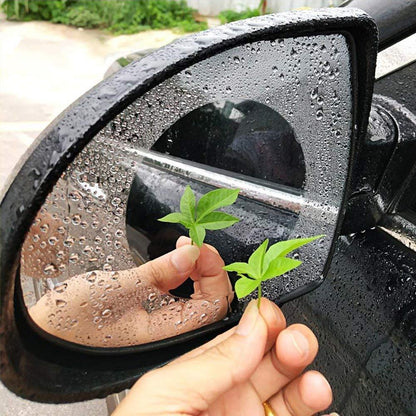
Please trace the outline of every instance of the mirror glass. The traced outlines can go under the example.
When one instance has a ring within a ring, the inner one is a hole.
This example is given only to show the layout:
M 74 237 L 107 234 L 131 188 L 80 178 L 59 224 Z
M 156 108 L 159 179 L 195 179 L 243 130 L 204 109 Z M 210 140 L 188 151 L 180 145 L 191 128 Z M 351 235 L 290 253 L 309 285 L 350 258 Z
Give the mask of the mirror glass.
M 25 304 L 34 323 L 47 332 L 66 341 L 93 347 L 118 347 L 138 345 L 173 337 L 223 319 L 237 303 L 231 290 L 219 290 L 205 298 L 190 279 L 168 291 L 160 291 L 139 271 L 138 266 L 174 249 L 178 236 L 185 234 L 185 230 L 179 226 L 157 222 L 157 218 L 179 209 L 179 200 L 188 183 L 198 196 L 218 187 L 239 188 L 241 192 L 236 204 L 225 210 L 241 219 L 240 223 L 224 230 L 208 232 L 206 242 L 216 247 L 226 263 L 245 260 L 266 237 L 273 241 L 326 233 L 326 238 L 295 253 L 305 262 L 301 267 L 281 278 L 268 281 L 264 288 L 264 295 L 276 301 L 282 296 L 321 278 L 342 200 L 350 150 L 352 104 L 348 44 L 344 36 L 335 34 L 261 41 L 236 47 L 195 64 L 160 84 L 135 101 L 103 128 L 75 159 L 56 183 L 29 230 L 21 253 L 21 283 Z

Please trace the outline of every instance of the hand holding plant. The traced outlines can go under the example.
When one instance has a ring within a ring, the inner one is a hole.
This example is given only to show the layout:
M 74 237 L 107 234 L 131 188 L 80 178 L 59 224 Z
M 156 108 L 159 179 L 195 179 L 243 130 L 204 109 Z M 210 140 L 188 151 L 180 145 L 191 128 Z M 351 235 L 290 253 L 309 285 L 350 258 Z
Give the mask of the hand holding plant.
M 274 244 L 268 248 L 269 241 L 267 238 L 252 254 L 247 263 L 241 262 L 236 262 L 223 267 L 227 271 L 231 271 L 235 272 L 240 276 L 235 285 L 235 291 L 239 299 L 248 295 L 256 289 L 258 289 L 258 302 L 260 302 L 261 294 L 261 283 L 265 281 L 282 275 L 298 267 L 302 262 L 298 260 L 286 257 L 285 256 L 292 251 L 310 242 L 324 236 L 320 235 L 315 237 L 294 239 L 280 242 Z
M 261 283 L 265 281 L 282 275 L 298 267 L 302 262 L 298 260 L 286 257 L 288 253 L 323 236 L 319 235 L 308 238 L 301 238 L 278 242 L 268 247 L 269 240 L 267 239 L 253 252 L 247 263 L 237 262 L 224 266 L 224 270 L 235 272 L 240 276 L 235 285 L 235 291 L 239 299 L 248 295 L 256 289 L 258 290 L 258 305 L 260 305 L 261 293 Z M 201 247 L 205 238 L 206 230 L 217 230 L 229 227 L 240 220 L 229 214 L 215 210 L 235 203 L 240 189 L 216 189 L 202 196 L 197 204 L 195 195 L 188 184 L 180 201 L 180 212 L 171 213 L 158 220 L 162 222 L 179 223 L 187 228 L 192 242 Z

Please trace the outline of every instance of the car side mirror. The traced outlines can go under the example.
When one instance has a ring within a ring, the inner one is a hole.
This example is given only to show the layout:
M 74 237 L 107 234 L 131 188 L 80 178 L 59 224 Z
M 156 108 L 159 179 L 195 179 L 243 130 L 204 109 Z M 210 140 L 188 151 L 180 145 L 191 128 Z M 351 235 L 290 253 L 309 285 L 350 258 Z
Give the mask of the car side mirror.
M 333 250 L 332 240 L 338 236 L 349 190 L 349 172 L 364 136 L 370 106 L 377 47 L 377 29 L 367 14 L 355 9 L 326 9 L 312 12 L 269 15 L 230 24 L 181 39 L 132 64 L 95 86 L 63 113 L 42 133 L 14 176 L 1 202 L 1 300 L 0 353 L 1 379 L 10 390 L 33 401 L 68 402 L 104 396 L 130 386 L 141 374 L 203 343 L 237 322 L 243 308 L 234 301 L 227 316 L 206 325 L 199 313 L 201 325 L 172 333 L 165 339 L 157 338 L 157 324 L 147 342 L 131 341 L 130 331 L 108 332 L 107 318 L 120 319 L 107 305 L 109 299 L 134 306 L 136 295 L 121 284 L 119 274 L 169 249 L 183 230 L 160 228 L 155 219 L 176 209 L 182 189 L 191 181 L 198 195 L 216 187 L 240 187 L 242 196 L 233 209 L 246 225 L 208 239 L 229 262 L 245 256 L 265 236 L 277 240 L 324 233 L 328 236 L 321 244 L 300 251 L 306 267 L 288 278 L 265 287 L 266 295 L 279 304 L 316 288 L 321 283 Z M 140 304 L 145 311 L 186 304 L 186 288 L 175 294 L 156 294 L 158 305 L 149 297 Z M 84 305 L 90 310 L 91 330 L 98 341 L 78 331 Z M 86 300 L 75 290 L 72 299 L 63 294 L 76 279 L 87 287 Z M 43 325 L 30 312 L 43 298 L 47 311 Z M 69 298 L 79 309 L 77 314 L 68 310 Z M 133 288 L 141 283 L 129 280 Z

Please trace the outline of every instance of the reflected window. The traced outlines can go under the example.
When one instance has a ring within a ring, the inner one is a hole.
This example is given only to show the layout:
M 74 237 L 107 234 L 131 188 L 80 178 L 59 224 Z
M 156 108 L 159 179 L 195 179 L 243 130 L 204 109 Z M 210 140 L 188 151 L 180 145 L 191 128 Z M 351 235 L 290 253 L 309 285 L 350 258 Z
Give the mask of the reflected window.
M 297 141 L 293 130 L 289 123 L 277 112 L 264 104 L 250 100 L 242 100 L 237 102 L 226 101 L 208 104 L 192 111 L 183 117 L 166 130 L 151 149 L 157 151 L 188 160 L 279 184 L 296 188 L 303 188 L 306 172 L 304 157 L 301 146 Z

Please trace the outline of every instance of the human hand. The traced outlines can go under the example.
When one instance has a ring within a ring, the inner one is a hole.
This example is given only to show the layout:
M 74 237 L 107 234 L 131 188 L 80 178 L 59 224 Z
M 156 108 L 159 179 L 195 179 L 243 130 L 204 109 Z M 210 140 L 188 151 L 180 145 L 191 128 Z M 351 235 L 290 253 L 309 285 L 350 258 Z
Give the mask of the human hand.
M 59 338 L 85 345 L 101 347 L 116 347 L 141 344 L 174 336 L 200 327 L 224 318 L 233 297 L 232 288 L 226 272 L 222 269 L 224 263 L 216 249 L 205 244 L 200 248 L 191 245 L 189 238 L 182 237 L 177 240 L 177 249 L 167 254 L 133 269 L 115 272 L 95 271 L 73 277 L 47 293 L 28 311 L 35 323 L 47 332 Z M 169 295 L 168 291 L 177 287 L 190 276 L 194 281 L 195 290 L 190 299 L 179 299 Z
M 163 367 L 149 372 L 139 379 L 112 416 L 148 416 L 152 415 L 211 416 L 265 416 L 263 403 L 267 400 L 277 416 L 309 416 L 327 408 L 332 400 L 331 388 L 323 375 L 315 371 L 302 372 L 315 358 L 318 348 L 318 342 L 311 330 L 302 324 L 294 324 L 286 328 L 286 322 L 283 314 L 278 307 L 263 297 L 259 311 L 255 301 L 250 302 L 238 326 L 233 328 L 206 344 L 192 351 Z

